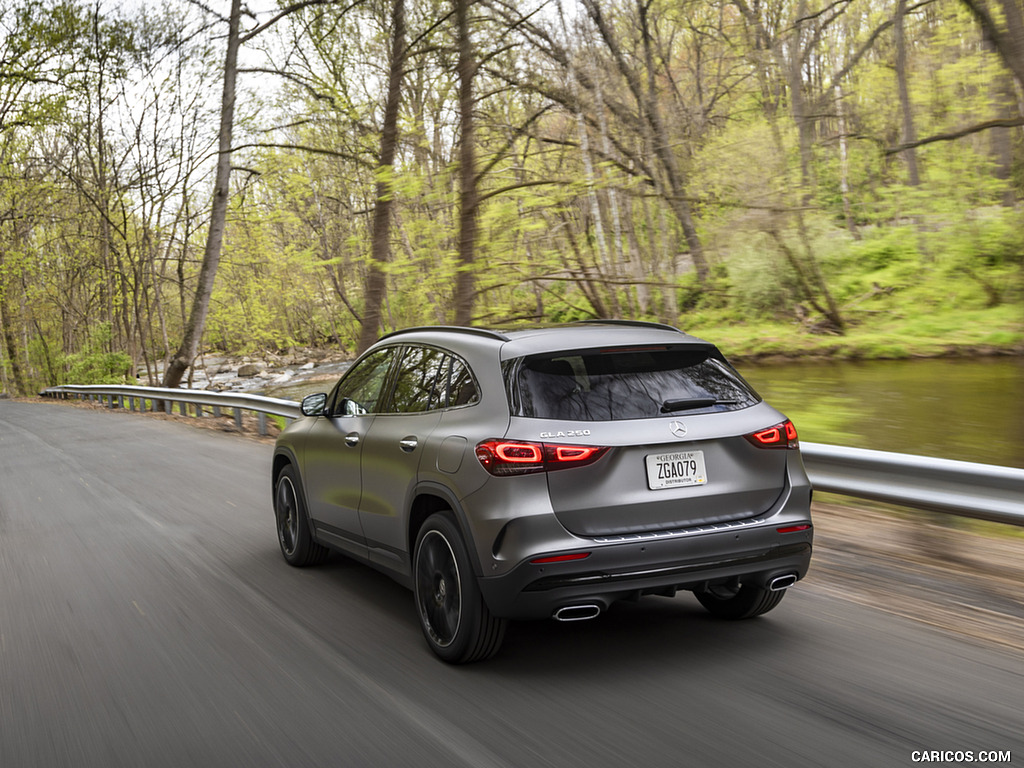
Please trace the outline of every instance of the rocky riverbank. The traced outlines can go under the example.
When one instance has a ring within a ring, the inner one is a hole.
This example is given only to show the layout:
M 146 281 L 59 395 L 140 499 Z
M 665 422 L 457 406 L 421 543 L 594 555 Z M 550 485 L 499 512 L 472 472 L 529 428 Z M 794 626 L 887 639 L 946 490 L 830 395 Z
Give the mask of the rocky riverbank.
M 202 355 L 182 385 L 192 389 L 248 392 L 265 391 L 303 381 L 335 379 L 351 364 L 352 356 L 342 351 L 326 349 L 304 348 L 289 351 L 282 355 L 267 353 L 257 356 L 236 356 L 220 354 Z M 158 367 L 154 373 L 155 382 L 146 382 L 144 374 L 139 376 L 139 383 L 158 386 L 163 367 Z

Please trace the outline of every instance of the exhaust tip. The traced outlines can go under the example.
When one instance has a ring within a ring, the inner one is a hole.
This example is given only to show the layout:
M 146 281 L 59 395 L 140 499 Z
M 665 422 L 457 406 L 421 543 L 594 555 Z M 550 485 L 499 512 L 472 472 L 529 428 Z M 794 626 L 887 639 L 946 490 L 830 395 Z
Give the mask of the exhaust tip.
M 773 578 L 769 581 L 768 586 L 769 590 L 773 592 L 783 591 L 794 584 L 797 580 L 796 574 L 787 574 Z
M 581 605 L 565 606 L 555 610 L 552 615 L 555 620 L 563 622 L 580 621 L 592 619 L 598 616 L 601 612 L 601 606 L 594 604 L 585 604 Z

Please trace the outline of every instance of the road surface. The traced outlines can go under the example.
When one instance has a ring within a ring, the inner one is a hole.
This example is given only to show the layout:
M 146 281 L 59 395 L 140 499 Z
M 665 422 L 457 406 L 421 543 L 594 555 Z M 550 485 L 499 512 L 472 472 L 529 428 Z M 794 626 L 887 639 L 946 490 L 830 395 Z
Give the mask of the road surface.
M 1024 658 L 1012 650 L 989 647 L 814 589 L 814 572 L 771 614 L 751 622 L 725 623 L 711 619 L 689 594 L 618 606 L 595 621 L 570 624 L 546 622 L 511 625 L 501 655 L 489 662 L 455 669 L 433 658 L 419 632 L 410 593 L 366 567 L 339 558 L 317 569 L 290 569 L 278 553 L 270 503 L 270 444 L 151 417 L 47 403 L 0 401 L 0 767 L 47 766 L 468 766 L 913 766 L 920 751 L 1011 752 L 1014 762 L 1024 762 Z

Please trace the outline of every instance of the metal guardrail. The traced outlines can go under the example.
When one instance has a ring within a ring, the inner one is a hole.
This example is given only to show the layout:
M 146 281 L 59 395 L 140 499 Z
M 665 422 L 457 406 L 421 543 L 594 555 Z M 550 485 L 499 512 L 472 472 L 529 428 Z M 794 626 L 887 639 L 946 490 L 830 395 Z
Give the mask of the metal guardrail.
M 1024 526 L 1024 469 L 815 443 L 801 442 L 801 451 L 806 468 L 815 490 L 874 500 L 1020 526 Z
M 801 442 L 801 451 L 808 474 L 816 490 L 1024 527 L 1024 469 L 806 442 Z M 187 405 L 192 405 L 196 415 L 202 415 L 204 406 L 209 406 L 217 416 L 223 408 L 232 409 L 240 429 L 242 411 L 253 411 L 258 415 L 260 434 L 266 434 L 266 414 L 292 419 L 302 415 L 297 402 L 250 394 L 118 385 L 66 385 L 45 390 L 41 395 L 65 399 L 70 396 L 106 401 L 110 408 L 125 407 L 142 410 L 148 400 L 152 409 L 162 408 L 167 414 L 173 412 L 173 403 L 178 403 L 181 415 L 187 415 Z
M 301 416 L 300 406 L 297 402 L 251 394 L 187 389 L 120 385 L 65 385 L 46 389 L 39 394 L 45 397 L 66 399 L 70 396 L 104 402 L 112 409 L 120 407 L 133 411 L 161 411 L 172 414 L 176 403 L 181 415 L 189 415 L 187 406 L 193 406 L 193 415 L 200 416 L 204 415 L 203 406 L 209 406 L 213 416 L 221 416 L 221 409 L 230 409 L 233 413 L 237 426 L 242 429 L 242 411 L 253 411 L 259 419 L 259 434 L 267 435 L 266 415 L 273 415 L 291 419 Z

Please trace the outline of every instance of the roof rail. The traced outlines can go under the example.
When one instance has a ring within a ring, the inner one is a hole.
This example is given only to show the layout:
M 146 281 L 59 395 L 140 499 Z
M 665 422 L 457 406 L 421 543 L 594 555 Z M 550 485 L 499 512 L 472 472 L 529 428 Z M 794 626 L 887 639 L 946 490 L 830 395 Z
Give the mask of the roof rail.
M 386 334 L 377 340 L 381 340 L 413 332 L 437 331 L 472 334 L 502 341 L 509 341 L 509 337 L 497 331 L 482 328 L 463 326 L 449 326 L 442 325 L 438 326 L 420 326 L 401 329 Z
M 638 327 L 654 328 L 673 331 L 679 333 L 685 333 L 681 330 L 673 326 L 666 324 L 654 322 L 636 320 L 616 319 L 586 319 L 573 322 L 584 324 L 607 324 Z

